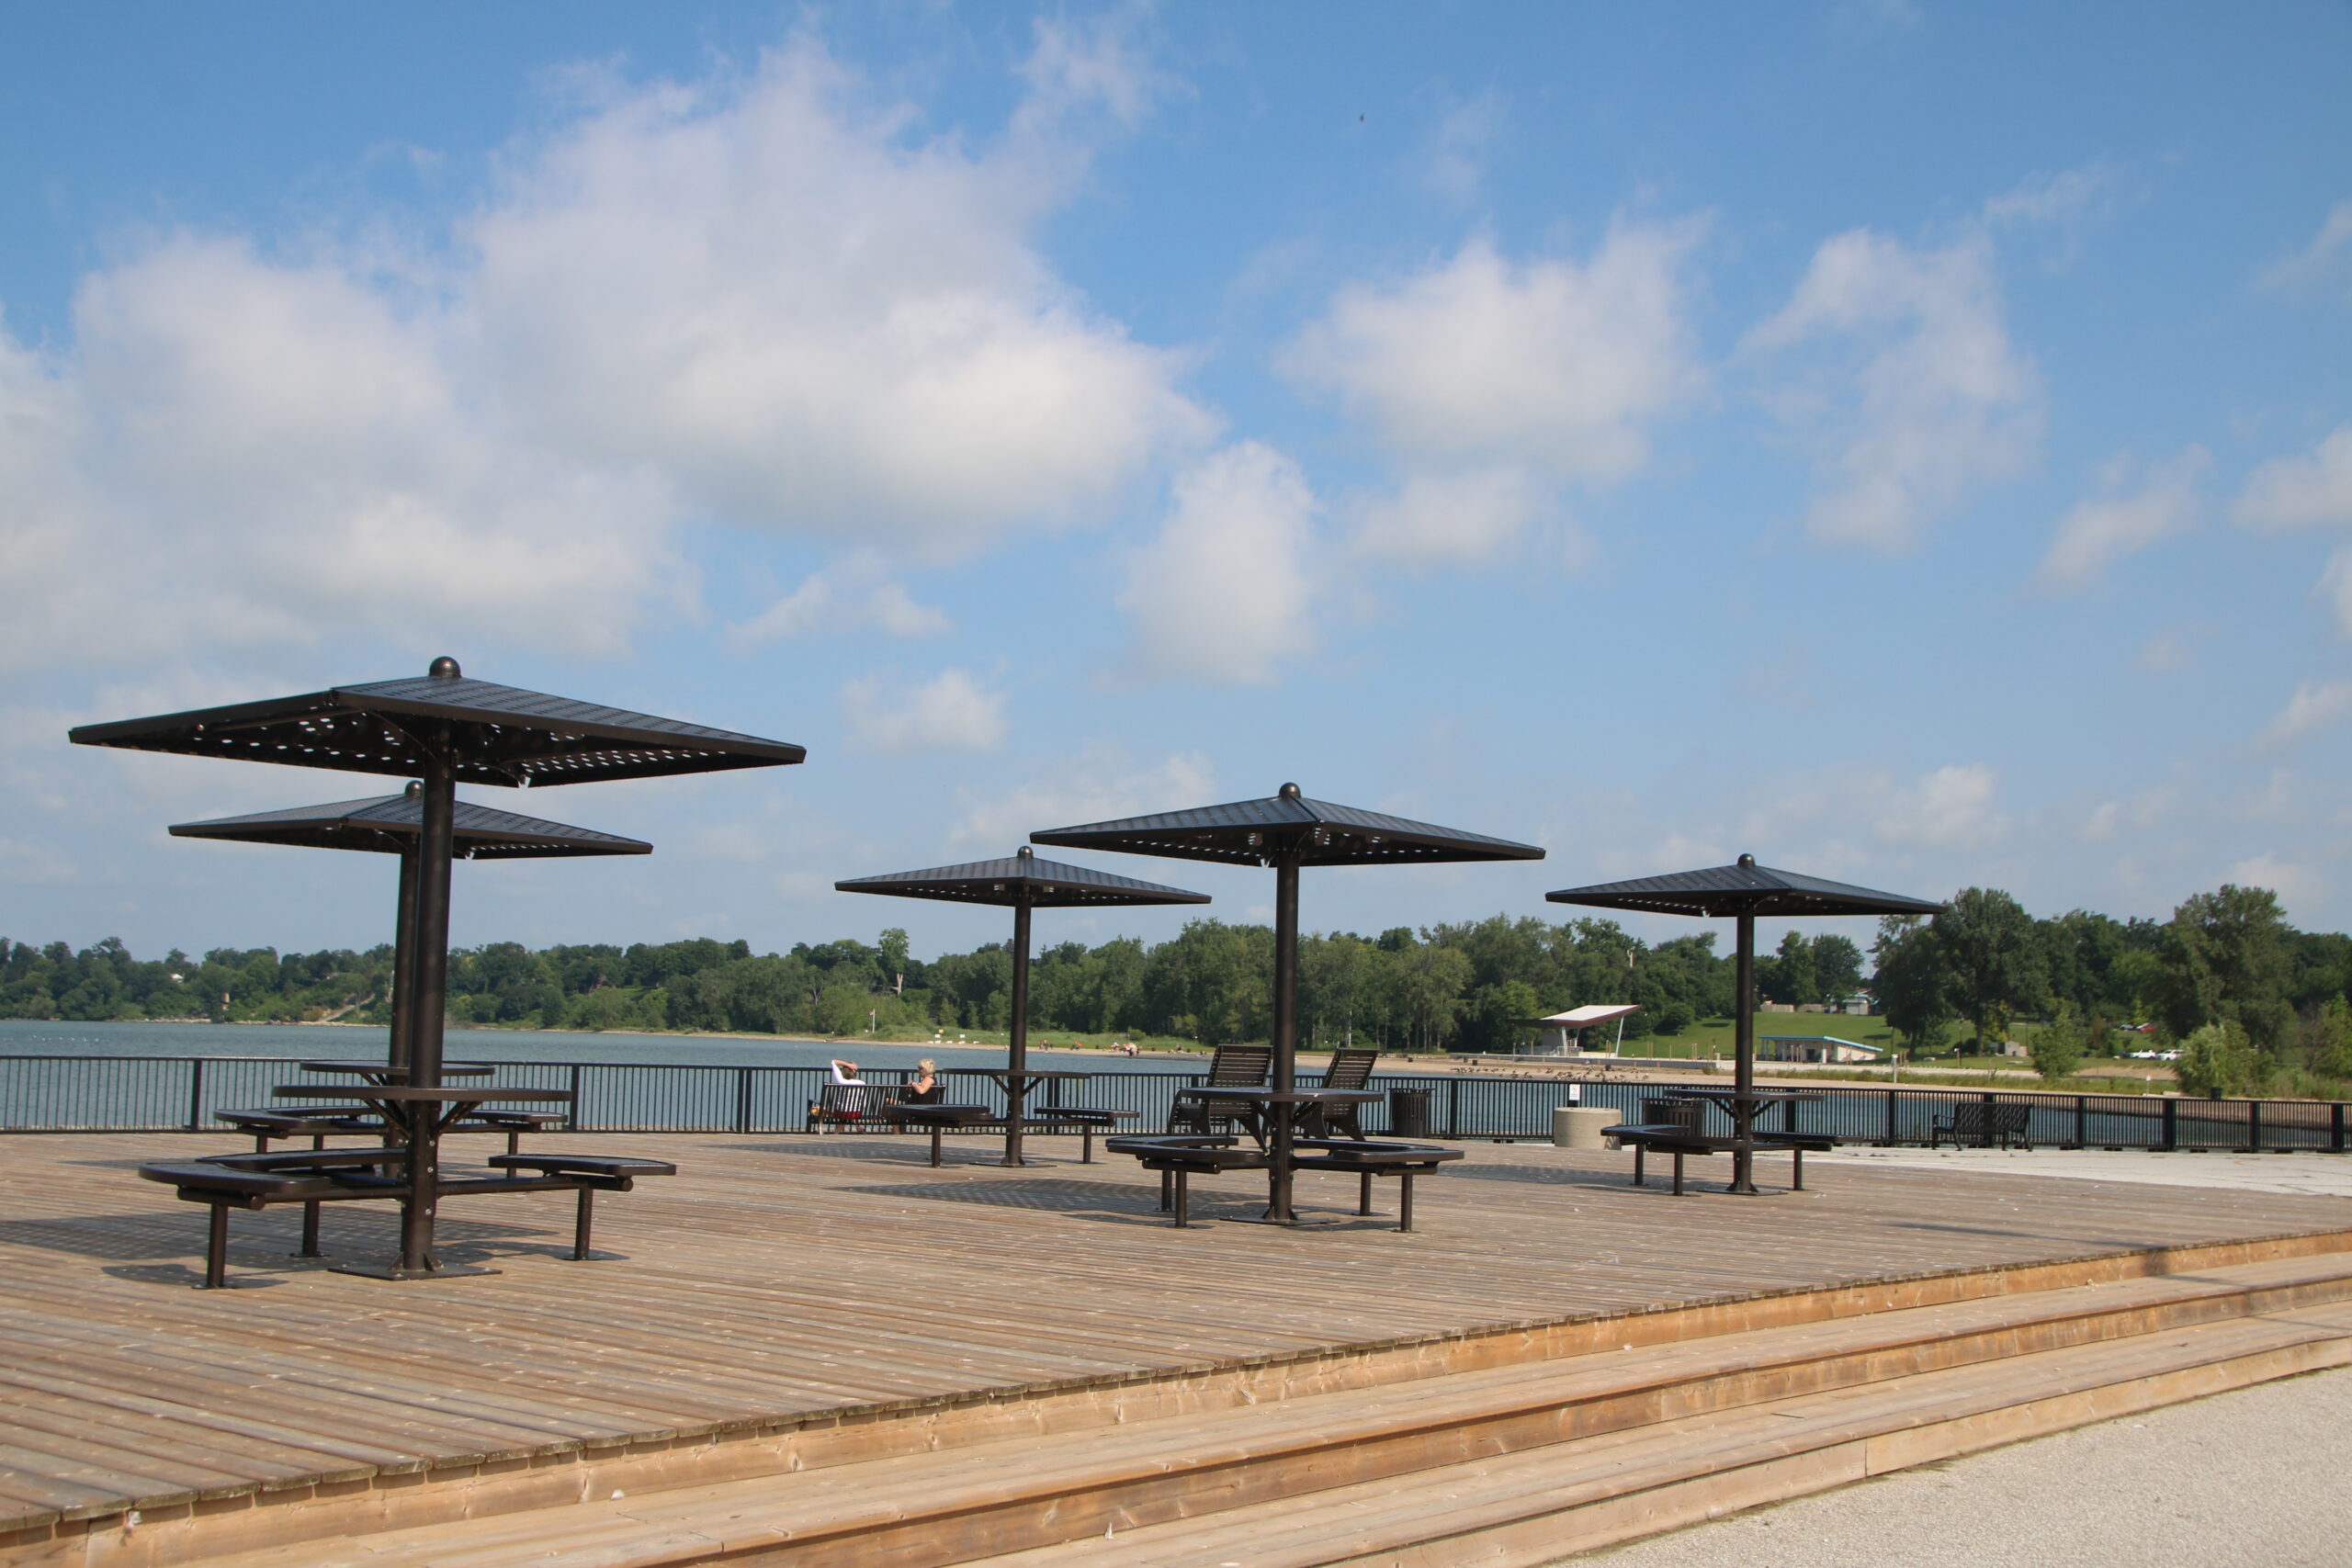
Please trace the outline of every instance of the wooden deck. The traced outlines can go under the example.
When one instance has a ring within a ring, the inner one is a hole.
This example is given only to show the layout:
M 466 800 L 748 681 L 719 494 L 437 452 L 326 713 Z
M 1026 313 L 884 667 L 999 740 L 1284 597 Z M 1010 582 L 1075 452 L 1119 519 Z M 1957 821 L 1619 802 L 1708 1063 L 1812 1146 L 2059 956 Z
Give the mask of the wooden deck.
M 1197 1230 L 1173 1231 L 1158 1213 L 1156 1182 L 1122 1158 L 1078 1166 L 1074 1140 L 1044 1140 L 1048 1164 L 1014 1171 L 978 1163 L 929 1169 L 917 1138 L 635 1135 L 579 1140 L 596 1151 L 676 1159 L 684 1173 L 599 1203 L 597 1242 L 625 1260 L 567 1263 L 571 1205 L 564 1194 L 453 1201 L 442 1223 L 445 1257 L 501 1268 L 498 1276 L 392 1285 L 292 1258 L 300 1214 L 291 1209 L 232 1215 L 232 1291 L 198 1292 L 205 1211 L 133 1176 L 139 1161 L 233 1146 L 234 1139 L 112 1134 L 0 1137 L 0 1532 L 148 1504 L 341 1483 L 630 1443 L 762 1430 L 794 1418 L 1435 1339 L 1489 1329 L 1881 1280 L 2352 1227 L 2352 1201 L 1823 1163 L 1806 1174 L 1816 1190 L 1744 1200 L 1628 1187 L 1629 1156 L 1487 1145 L 1416 1192 L 1417 1235 L 1352 1217 L 1352 1179 L 1301 1178 L 1302 1212 L 1339 1223 L 1300 1232 L 1228 1222 L 1260 1211 L 1246 1176 L 1196 1183 Z M 327 1207 L 323 1236 L 331 1260 L 389 1256 L 395 1213 L 370 1203 Z M 1720 1186 L 1724 1161 L 1693 1162 L 1702 1186 Z M 963 1139 L 949 1147 L 968 1160 L 989 1145 Z

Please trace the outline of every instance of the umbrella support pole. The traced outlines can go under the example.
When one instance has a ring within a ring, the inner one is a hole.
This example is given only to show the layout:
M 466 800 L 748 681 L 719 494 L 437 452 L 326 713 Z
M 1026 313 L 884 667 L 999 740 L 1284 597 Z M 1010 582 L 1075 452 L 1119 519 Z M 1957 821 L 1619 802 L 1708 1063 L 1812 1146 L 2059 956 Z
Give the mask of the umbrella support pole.
M 1299 861 L 1295 852 L 1285 853 L 1277 863 L 1273 966 L 1272 1088 L 1286 1094 L 1296 1089 L 1296 998 L 1298 969 Z M 1271 1106 L 1269 1207 L 1264 1218 L 1272 1224 L 1295 1224 L 1293 1156 L 1295 1133 L 1293 1106 L 1283 1104 Z
M 1728 1192 L 1742 1195 L 1758 1195 L 1753 1179 L 1754 1143 L 1752 1134 L 1756 1108 L 1750 1097 L 1754 1093 L 1755 1046 L 1754 1032 L 1756 941 L 1754 914 L 1743 913 L 1736 917 L 1736 986 L 1737 1010 L 1735 1023 L 1736 1064 L 1736 1098 L 1732 1109 L 1736 1142 L 1733 1152 L 1734 1169 Z
M 1001 1164 L 1005 1167 L 1025 1167 L 1023 1145 L 1027 1088 L 1026 1063 L 1032 918 L 1032 908 L 1025 900 L 1014 906 L 1011 1010 L 1007 1078 L 1007 1126 L 1005 1150 Z

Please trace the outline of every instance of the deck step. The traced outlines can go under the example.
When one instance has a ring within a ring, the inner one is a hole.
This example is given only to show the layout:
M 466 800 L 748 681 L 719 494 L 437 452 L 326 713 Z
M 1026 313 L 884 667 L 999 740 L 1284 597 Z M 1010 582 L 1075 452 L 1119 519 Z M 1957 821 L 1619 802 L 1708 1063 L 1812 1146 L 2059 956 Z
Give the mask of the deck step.
M 1256 1568 L 1524 1568 L 1613 1543 L 1875 1475 L 2286 1375 L 2352 1364 L 2352 1307 L 2337 1306 L 2286 1319 L 2249 1319 L 2081 1349 L 2042 1352 L 1992 1368 L 1960 1369 L 1668 1423 L 1215 1514 L 977 1560 L 968 1568 L 1225 1568 L 1240 1560 Z
M 1463 1551 L 1518 1551 L 1494 1542 L 1558 1535 L 1566 1513 L 1586 1535 L 1640 1532 L 1692 1506 L 1718 1511 L 1941 1455 L 1940 1444 L 2011 1440 L 2047 1420 L 2073 1426 L 2144 1396 L 2157 1403 L 2352 1359 L 2352 1255 L 2326 1254 L 1847 1317 L 1500 1367 L 1026 1438 L 992 1441 L 480 1519 L 311 1540 L 236 1559 L 255 1568 L 463 1568 L 525 1562 L 554 1568 L 657 1568 L 724 1560 L 811 1568 L 923 1568 L 956 1563 L 1271 1562 L 1268 1521 L 1279 1513 L 1286 1562 L 1333 1563 L 1364 1552 L 1399 1553 L 1455 1537 Z M 1430 1564 L 1489 1559 L 1433 1555 Z

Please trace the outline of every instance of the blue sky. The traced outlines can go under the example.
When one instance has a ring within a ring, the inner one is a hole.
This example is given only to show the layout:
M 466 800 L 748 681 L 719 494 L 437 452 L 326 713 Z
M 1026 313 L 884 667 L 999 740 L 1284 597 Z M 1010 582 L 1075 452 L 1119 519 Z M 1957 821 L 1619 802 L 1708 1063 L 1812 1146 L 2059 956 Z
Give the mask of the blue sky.
M 2226 880 L 2273 886 L 2301 925 L 2352 925 L 2352 816 L 2340 796 L 2352 711 L 2352 17 L 2340 6 L 294 6 L 12 7 L 0 31 L 0 930 L 22 939 L 311 947 L 381 939 L 390 870 L 370 859 L 171 841 L 164 822 L 374 793 L 367 778 L 68 749 L 68 725 L 405 673 L 448 651 L 475 675 L 801 741 L 803 768 L 534 796 L 534 811 L 656 841 L 647 862 L 467 868 L 458 880 L 459 941 L 745 936 L 763 949 L 905 923 L 924 952 L 999 935 L 985 914 L 833 895 L 836 878 L 1006 852 L 1034 828 L 1272 793 L 1277 785 L 1546 845 L 1541 865 L 1322 874 L 1306 891 L 1307 923 L 1347 930 L 1548 910 L 1544 889 L 1735 856 L 1925 895 L 2001 885 L 2035 910 L 2154 915 Z M 1119 868 L 1211 891 L 1227 918 L 1265 918 L 1264 874 L 1141 862 Z M 1059 917 L 1041 938 L 1168 933 L 1181 916 Z

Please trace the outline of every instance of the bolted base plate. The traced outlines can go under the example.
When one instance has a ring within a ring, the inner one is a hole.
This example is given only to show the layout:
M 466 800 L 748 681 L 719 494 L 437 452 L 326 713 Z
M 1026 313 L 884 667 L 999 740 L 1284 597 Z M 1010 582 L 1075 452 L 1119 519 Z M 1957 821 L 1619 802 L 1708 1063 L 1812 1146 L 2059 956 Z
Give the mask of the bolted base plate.
M 395 1265 L 348 1263 L 335 1266 L 331 1271 L 368 1278 L 392 1280 L 432 1280 L 497 1275 L 501 1269 L 464 1265 L 447 1265 L 428 1269 L 406 1269 Z

